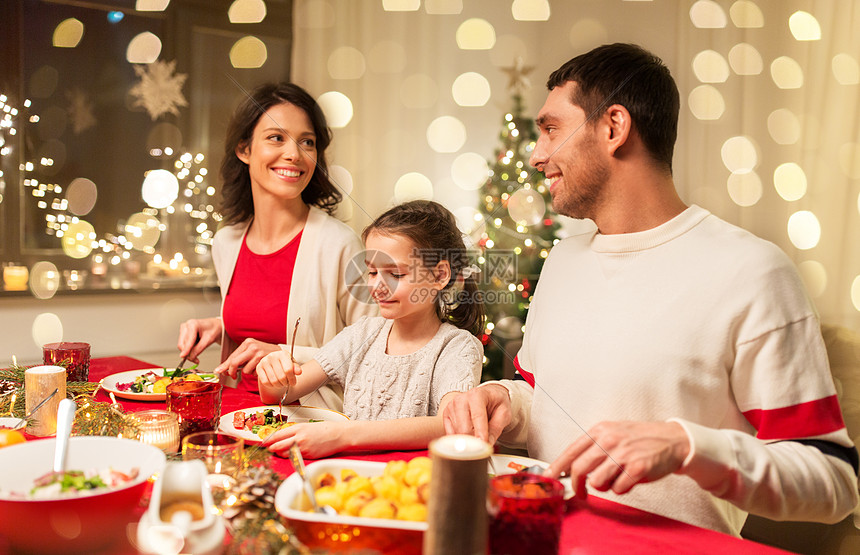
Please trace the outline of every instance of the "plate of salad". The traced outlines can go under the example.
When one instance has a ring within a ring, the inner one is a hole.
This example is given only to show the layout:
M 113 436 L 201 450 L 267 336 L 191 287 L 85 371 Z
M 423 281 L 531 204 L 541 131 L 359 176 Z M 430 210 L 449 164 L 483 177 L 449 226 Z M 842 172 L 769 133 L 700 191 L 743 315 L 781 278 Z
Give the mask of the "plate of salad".
M 259 443 L 269 435 L 278 429 L 300 423 L 309 423 L 329 421 L 349 421 L 348 417 L 341 413 L 330 409 L 295 405 L 288 405 L 283 407 L 283 421 L 278 416 L 279 406 L 262 406 L 238 410 L 220 416 L 219 430 L 230 435 L 241 438 L 250 443 Z
M 186 369 L 146 368 L 115 373 L 102 379 L 100 385 L 105 391 L 112 392 L 115 396 L 136 401 L 162 401 L 166 399 L 165 389 L 167 385 L 174 381 L 191 380 L 197 380 L 217 382 L 219 377 L 213 373 L 197 373 L 195 365 Z

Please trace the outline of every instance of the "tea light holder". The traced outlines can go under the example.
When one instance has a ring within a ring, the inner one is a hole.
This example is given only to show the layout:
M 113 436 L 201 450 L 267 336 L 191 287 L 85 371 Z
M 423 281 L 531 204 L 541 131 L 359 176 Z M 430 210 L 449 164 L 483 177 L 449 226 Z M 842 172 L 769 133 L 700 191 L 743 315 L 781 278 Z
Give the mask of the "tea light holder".
M 57 342 L 43 345 L 43 360 L 44 364 L 60 365 L 65 365 L 67 373 L 67 377 L 69 381 L 85 382 L 88 381 L 90 360 L 90 344 L 82 342 Z
M 492 453 L 491 444 L 473 436 L 463 435 L 448 435 L 435 440 L 428 445 L 432 463 L 432 475 L 428 505 L 428 529 L 424 536 L 422 552 L 426 555 L 446 555 L 451 553 L 482 554 L 487 553 L 488 527 L 486 504 L 488 481 L 488 460 Z
M 25 370 L 25 400 L 26 414 L 30 414 L 32 409 L 50 395 L 57 388 L 57 393 L 47 402 L 31 415 L 25 431 L 32 436 L 43 437 L 56 434 L 57 424 L 57 413 L 60 401 L 66 397 L 66 369 L 60 366 L 35 366 Z
M 179 425 L 177 415 L 163 410 L 152 409 L 131 413 L 130 417 L 136 422 L 138 428 L 136 439 L 142 442 L 156 446 L 167 454 L 177 453 L 179 446 Z
M 29 269 L 25 266 L 5 266 L 3 269 L 3 282 L 5 290 L 10 291 L 22 291 L 27 289 L 29 274 Z

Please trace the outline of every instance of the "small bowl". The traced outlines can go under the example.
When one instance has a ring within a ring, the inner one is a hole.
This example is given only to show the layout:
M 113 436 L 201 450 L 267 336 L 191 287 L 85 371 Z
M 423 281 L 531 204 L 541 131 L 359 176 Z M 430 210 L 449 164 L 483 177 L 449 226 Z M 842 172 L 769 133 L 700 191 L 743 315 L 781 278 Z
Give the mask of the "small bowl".
M 308 547 L 328 550 L 340 553 L 365 553 L 369 551 L 376 553 L 406 555 L 421 555 L 423 536 L 429 525 L 425 522 L 358 517 L 308 512 L 300 509 L 300 500 L 307 501 L 303 493 L 301 478 L 294 472 L 279 487 L 275 496 L 275 508 L 288 523 L 297 538 Z M 308 464 L 306 474 L 312 483 L 319 475 L 328 472 L 339 477 L 341 469 L 353 469 L 359 476 L 370 477 L 383 475 L 386 463 L 380 462 L 344 459 L 327 459 Z
M 10 492 L 28 493 L 34 480 L 50 471 L 53 459 L 55 439 L 34 440 L 0 449 L 0 527 L 0 535 L 7 539 L 11 548 L 26 552 L 47 553 L 86 553 L 107 547 L 125 537 L 127 524 L 136 522 L 140 515 L 140 501 L 150 477 L 162 470 L 166 461 L 164 453 L 156 447 L 133 440 L 110 437 L 95 437 L 83 436 L 71 438 L 68 451 L 67 470 L 83 470 L 111 468 L 124 473 L 138 467 L 139 475 L 125 487 L 98 494 L 67 498 L 33 500 L 10 498 Z

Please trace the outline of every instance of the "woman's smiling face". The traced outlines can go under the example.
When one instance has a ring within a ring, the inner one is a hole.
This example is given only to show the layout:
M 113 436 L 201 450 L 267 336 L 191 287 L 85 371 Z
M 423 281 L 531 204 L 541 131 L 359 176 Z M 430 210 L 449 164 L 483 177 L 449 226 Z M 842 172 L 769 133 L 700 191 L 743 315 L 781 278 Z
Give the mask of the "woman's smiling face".
M 284 103 L 271 107 L 260 116 L 253 131 L 250 142 L 239 146 L 235 154 L 248 166 L 253 193 L 256 202 L 265 198 L 274 201 L 300 198 L 302 192 L 309 183 L 316 167 L 317 158 L 316 137 L 309 117 L 303 110 L 290 103 Z

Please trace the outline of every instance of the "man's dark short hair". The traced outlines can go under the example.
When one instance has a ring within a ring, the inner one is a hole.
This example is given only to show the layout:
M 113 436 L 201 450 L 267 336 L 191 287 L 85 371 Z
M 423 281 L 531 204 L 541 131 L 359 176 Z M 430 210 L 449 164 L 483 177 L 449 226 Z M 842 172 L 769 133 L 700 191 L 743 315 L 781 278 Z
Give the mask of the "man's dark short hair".
M 676 139 L 680 101 L 677 86 L 668 69 L 660 58 L 634 44 L 615 43 L 598 47 L 567 62 L 551 74 L 546 84 L 549 90 L 574 80 L 578 86 L 570 101 L 579 106 L 591 118 L 598 118 L 611 104 L 619 104 L 625 107 L 631 115 L 633 126 L 654 160 L 661 166 L 666 166 L 671 174 L 673 152 Z

